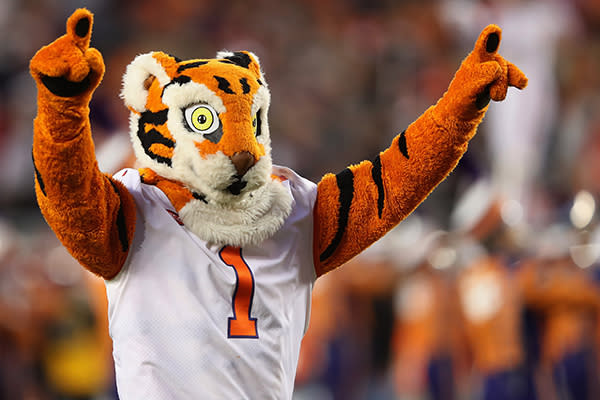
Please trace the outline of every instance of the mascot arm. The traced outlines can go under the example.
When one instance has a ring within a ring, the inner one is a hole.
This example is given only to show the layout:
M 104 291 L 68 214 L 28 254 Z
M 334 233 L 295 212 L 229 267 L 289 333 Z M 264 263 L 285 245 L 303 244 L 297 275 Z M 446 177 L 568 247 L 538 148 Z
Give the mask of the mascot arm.
M 38 112 L 34 122 L 33 153 L 37 199 L 45 219 L 71 254 L 87 269 L 107 279 L 114 277 L 120 270 L 126 259 L 135 224 L 136 208 L 132 197 L 123 185 L 100 172 L 96 162 L 89 120 L 89 104 L 92 94 L 101 81 L 104 71 L 102 56 L 97 50 L 89 47 L 93 18 L 91 13 L 83 8 L 73 13 L 67 22 L 67 33 L 36 53 L 30 64 L 30 71 L 37 84 L 38 92 L 37 100 Z
M 427 110 L 403 132 L 392 140 L 391 146 L 372 160 L 349 166 L 337 175 L 326 174 L 319 183 L 315 208 L 314 255 L 316 272 L 318 276 L 340 266 L 376 241 L 412 212 L 453 169 L 466 150 L 468 142 L 473 136 L 487 109 L 490 99 L 500 101 L 505 98 L 508 86 L 514 86 L 521 89 L 527 85 L 527 78 L 518 68 L 497 54 L 501 36 L 500 28 L 492 24 L 482 31 L 473 50 L 463 61 L 446 92 L 438 102 Z

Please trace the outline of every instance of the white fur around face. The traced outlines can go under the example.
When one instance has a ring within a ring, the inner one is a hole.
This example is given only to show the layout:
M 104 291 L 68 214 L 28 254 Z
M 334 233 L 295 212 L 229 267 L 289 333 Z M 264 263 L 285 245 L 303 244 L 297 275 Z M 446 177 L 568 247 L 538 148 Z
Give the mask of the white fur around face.
M 283 224 L 291 212 L 292 204 L 292 199 L 291 195 L 285 186 L 277 180 L 271 180 L 254 192 L 252 197 L 247 196 L 241 201 L 225 205 L 206 204 L 199 200 L 192 200 L 179 211 L 180 216 L 187 227 L 199 237 L 208 242 L 223 245 L 239 246 L 256 245 L 273 235 Z
M 188 106 L 199 103 L 209 104 L 219 113 L 223 113 L 227 110 L 221 99 L 213 92 L 204 85 L 192 81 L 183 85 L 174 83 L 165 88 L 163 96 L 163 102 L 169 109 L 167 117 L 167 127 L 176 143 L 171 166 L 159 162 L 146 155 L 137 137 L 138 119 L 133 112 L 130 121 L 130 130 L 137 158 L 142 166 L 150 168 L 163 177 L 184 182 L 192 188 L 201 191 L 209 188 L 201 183 L 206 169 L 198 167 L 202 160 L 194 143 L 204 140 L 199 134 L 192 133 L 184 126 L 184 116 L 182 110 Z M 236 172 L 232 164 L 231 169 L 222 173 L 218 178 L 222 178 L 226 172 L 229 180 L 231 174 Z M 221 165 L 228 160 L 220 160 Z
M 205 85 L 190 81 L 190 82 L 183 84 L 174 83 L 165 88 L 162 98 L 163 103 L 170 109 L 176 108 L 181 109 L 195 104 L 202 103 L 210 105 L 220 114 L 226 112 L 226 108 L 223 103 L 222 99 Z
M 271 178 L 272 163 L 269 155 L 264 156 L 243 176 L 248 185 L 238 195 L 234 195 L 225 190 L 232 183 L 232 177 L 236 172 L 229 158 L 222 153 L 218 153 L 201 158 L 193 145 L 177 146 L 174 157 L 188 162 L 174 163 L 174 171 L 189 175 L 190 181 L 183 181 L 190 189 L 204 196 L 206 201 L 192 200 L 178 212 L 187 227 L 199 237 L 208 242 L 224 245 L 243 246 L 258 244 L 272 235 L 281 227 L 292 210 L 292 196 L 281 181 Z
M 237 195 L 231 194 L 227 189 L 235 180 L 236 170 L 229 157 L 220 152 L 202 157 L 195 144 L 205 140 L 201 135 L 192 132 L 185 126 L 184 109 L 192 105 L 201 103 L 211 105 L 219 115 L 227 111 L 220 97 L 204 85 L 192 81 L 181 84 L 168 81 L 165 85 L 162 101 L 168 108 L 167 127 L 175 142 L 171 166 L 159 162 L 146 155 L 137 135 L 140 114 L 131 112 L 130 123 L 131 135 L 135 152 L 141 166 L 150 168 L 163 177 L 181 182 L 190 190 L 202 196 L 206 201 L 193 199 L 178 212 L 187 227 L 202 239 L 214 243 L 241 246 L 258 243 L 272 235 L 280 228 L 291 211 L 292 197 L 284 184 L 271 178 L 272 167 L 269 129 L 267 115 L 270 99 L 269 90 L 262 85 L 254 96 L 251 113 L 261 112 L 261 133 L 256 140 L 265 147 L 265 153 L 244 176 L 246 187 Z M 149 75 L 132 68 L 127 82 L 140 85 L 143 90 L 143 82 Z M 147 93 L 139 95 L 140 99 L 129 95 L 125 102 L 135 110 L 142 102 L 144 111 Z M 139 63 L 147 69 L 157 61 L 145 58 Z M 128 93 L 124 87 L 123 94 Z
M 265 148 L 266 153 L 247 173 L 243 179 L 248 183 L 240 195 L 232 195 L 226 189 L 233 181 L 236 171 L 229 158 L 220 152 L 212 155 L 201 156 L 195 144 L 205 140 L 201 135 L 189 131 L 184 122 L 183 109 L 191 105 L 201 103 L 210 105 L 220 114 L 225 113 L 226 109 L 220 97 L 204 85 L 192 81 L 184 84 L 171 84 L 164 89 L 163 102 L 169 109 L 167 121 L 167 126 L 176 143 L 172 160 L 172 167 L 150 160 L 155 165 L 149 166 L 162 176 L 183 182 L 193 190 L 206 196 L 208 200 L 223 204 L 234 202 L 239 202 L 241 196 L 248 192 L 255 190 L 269 181 L 271 172 L 270 141 L 267 119 L 267 112 L 270 98 L 269 91 L 261 86 L 254 97 L 250 112 L 255 113 L 260 109 L 262 125 L 258 140 Z

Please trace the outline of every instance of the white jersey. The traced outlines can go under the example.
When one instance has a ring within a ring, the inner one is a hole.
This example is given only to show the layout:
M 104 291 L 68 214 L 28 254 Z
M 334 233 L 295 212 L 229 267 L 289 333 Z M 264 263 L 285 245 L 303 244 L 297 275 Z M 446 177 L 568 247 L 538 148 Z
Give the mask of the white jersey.
M 128 260 L 119 275 L 106 282 L 109 305 L 109 326 L 112 339 L 118 391 L 122 400 L 137 399 L 291 399 L 301 340 L 308 324 L 312 289 L 315 278 L 313 259 L 313 208 L 316 197 L 316 185 L 285 168 L 274 167 L 274 174 L 285 177 L 284 183 L 293 199 L 293 210 L 280 230 L 271 238 L 256 246 L 237 248 L 212 245 L 200 239 L 183 226 L 165 194 L 154 186 L 143 184 L 136 169 L 126 169 L 116 174 L 115 178 L 123 183 L 134 197 L 138 211 L 138 221 Z

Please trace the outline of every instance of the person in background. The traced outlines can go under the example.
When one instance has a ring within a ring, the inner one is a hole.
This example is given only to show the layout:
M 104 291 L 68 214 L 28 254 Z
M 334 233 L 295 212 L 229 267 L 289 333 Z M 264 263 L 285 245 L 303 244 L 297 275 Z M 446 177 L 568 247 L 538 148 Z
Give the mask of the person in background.
M 472 384 L 479 385 L 480 398 L 486 400 L 534 400 L 538 398 L 533 377 L 533 372 L 528 364 L 524 323 L 522 316 L 523 306 L 517 271 L 513 268 L 514 260 L 519 257 L 519 242 L 515 240 L 515 227 L 507 224 L 506 207 L 510 203 L 490 181 L 481 180 L 474 183 L 459 200 L 451 218 L 455 232 L 463 243 L 475 243 L 478 250 L 462 260 L 457 266 L 456 280 L 467 339 L 475 377 Z
M 540 243 L 535 255 L 522 263 L 521 282 L 524 300 L 529 308 L 535 313 L 540 324 L 541 345 L 540 350 L 540 365 L 544 374 L 546 391 L 553 392 L 558 400 L 590 400 L 597 397 L 598 384 L 597 354 L 598 320 L 600 308 L 600 288 L 587 271 L 575 264 L 573 259 L 574 239 L 570 238 L 573 232 L 564 226 L 556 226 L 548 229 L 540 239 Z
M 396 289 L 395 308 L 395 320 L 393 342 L 395 381 L 397 393 L 401 396 L 407 395 L 417 398 L 426 397 L 433 400 L 451 400 L 459 397 L 460 383 L 464 381 L 466 363 L 464 334 L 456 288 L 449 268 L 453 260 L 448 258 L 447 248 L 444 242 L 447 234 L 439 230 L 435 230 L 424 237 L 423 254 L 403 276 Z

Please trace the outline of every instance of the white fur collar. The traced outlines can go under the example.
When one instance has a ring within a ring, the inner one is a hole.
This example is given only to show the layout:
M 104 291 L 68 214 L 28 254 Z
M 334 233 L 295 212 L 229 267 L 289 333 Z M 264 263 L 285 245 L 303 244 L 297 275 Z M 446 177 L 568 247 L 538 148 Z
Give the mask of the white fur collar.
M 184 225 L 201 239 L 210 243 L 240 247 L 251 245 L 256 245 L 269 238 L 280 229 L 291 212 L 293 199 L 288 185 L 276 178 L 272 178 L 265 184 L 259 188 L 239 197 L 239 201 L 228 203 L 218 203 L 196 198 L 190 200 L 177 211 Z M 170 200 L 171 195 L 167 186 L 162 185 L 161 189 Z

